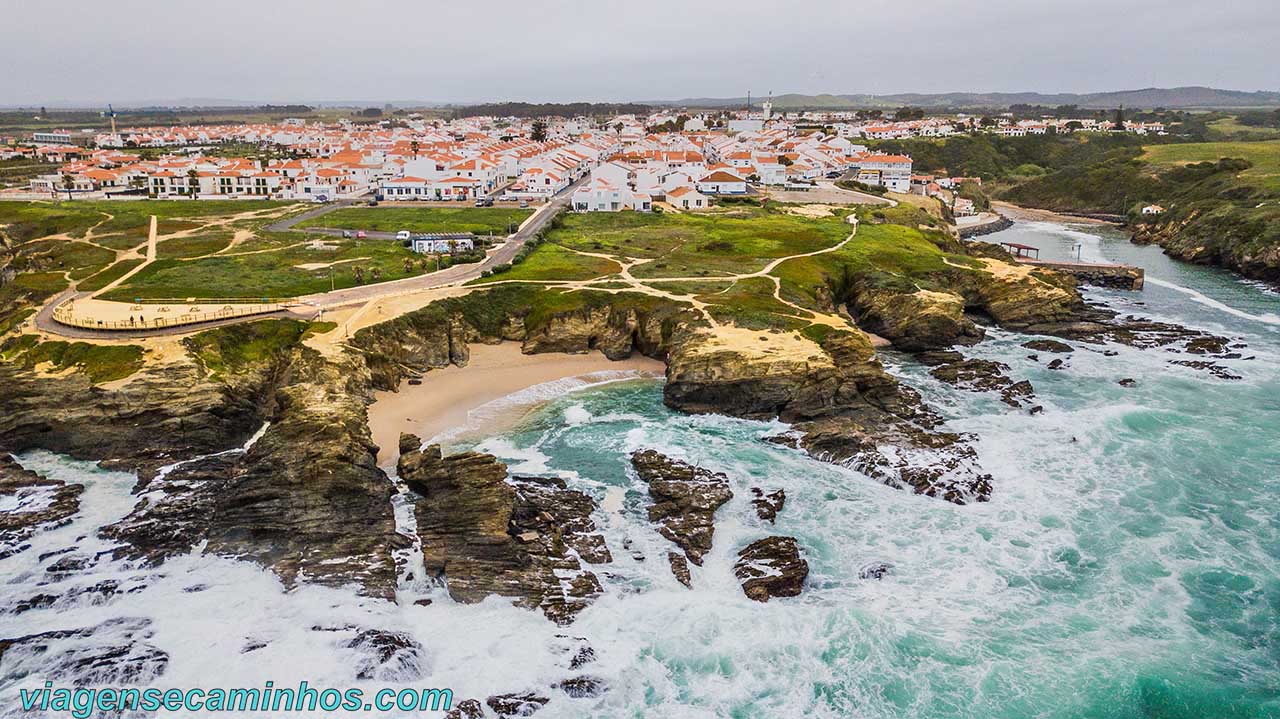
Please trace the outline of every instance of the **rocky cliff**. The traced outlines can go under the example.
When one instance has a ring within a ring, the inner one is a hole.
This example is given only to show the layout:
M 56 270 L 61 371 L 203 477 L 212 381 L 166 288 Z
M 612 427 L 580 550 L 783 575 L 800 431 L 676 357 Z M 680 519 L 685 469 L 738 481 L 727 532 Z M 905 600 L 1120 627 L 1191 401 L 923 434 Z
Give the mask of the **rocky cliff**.
M 590 516 L 596 506 L 589 496 L 567 488 L 563 480 L 548 478 L 509 478 L 506 466 L 490 455 L 472 452 L 444 457 L 438 444 L 420 450 L 421 440 L 411 435 L 403 435 L 397 473 L 418 497 L 414 512 L 426 572 L 446 583 L 452 599 L 471 604 L 492 595 L 514 597 L 521 606 L 539 609 L 554 622 L 567 623 L 602 591 L 596 575 L 582 565 L 608 563 L 612 558 Z

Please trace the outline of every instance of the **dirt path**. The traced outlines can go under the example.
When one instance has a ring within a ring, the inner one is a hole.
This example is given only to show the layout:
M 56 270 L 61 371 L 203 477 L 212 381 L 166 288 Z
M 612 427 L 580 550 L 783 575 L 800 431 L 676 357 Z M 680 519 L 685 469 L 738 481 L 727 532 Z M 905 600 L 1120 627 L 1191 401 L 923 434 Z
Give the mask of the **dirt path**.
M 90 297 L 96 297 L 117 287 L 155 261 L 157 253 L 156 249 L 158 220 L 153 214 L 150 219 L 149 231 L 146 254 L 143 262 L 112 282 L 90 295 Z M 131 252 L 136 255 L 137 251 L 135 247 Z M 118 253 L 117 262 L 121 259 Z

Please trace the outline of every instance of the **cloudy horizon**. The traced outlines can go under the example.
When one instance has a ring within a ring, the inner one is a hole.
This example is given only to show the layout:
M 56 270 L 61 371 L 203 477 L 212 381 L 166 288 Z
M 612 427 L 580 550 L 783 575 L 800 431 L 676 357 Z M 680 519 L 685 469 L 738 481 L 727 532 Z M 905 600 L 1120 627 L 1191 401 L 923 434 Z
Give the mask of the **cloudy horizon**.
M 309 2 L 294 0 L 224 7 L 124 0 L 110 5 L 73 0 L 66 18 L 50 18 L 47 7 L 28 2 L 4 11 L 9 27 L 34 29 L 5 40 L 11 66 L 20 69 L 0 77 L 0 106 L 165 104 L 191 99 L 259 103 L 644 101 L 791 93 L 865 94 L 960 92 L 1082 93 L 1197 85 L 1240 90 L 1279 90 L 1267 36 L 1257 28 L 1280 26 L 1280 4 L 1259 0 L 1210 5 L 1183 0 L 1081 1 L 1050 9 L 1012 0 L 993 0 L 979 10 L 955 0 L 923 0 L 914 4 L 873 1 L 858 7 L 832 0 L 813 0 L 798 7 L 748 0 L 727 7 L 657 1 L 645 4 L 571 1 L 539 6 L 496 0 L 485 5 Z M 58 33 L 37 31 L 49 22 L 58 22 Z

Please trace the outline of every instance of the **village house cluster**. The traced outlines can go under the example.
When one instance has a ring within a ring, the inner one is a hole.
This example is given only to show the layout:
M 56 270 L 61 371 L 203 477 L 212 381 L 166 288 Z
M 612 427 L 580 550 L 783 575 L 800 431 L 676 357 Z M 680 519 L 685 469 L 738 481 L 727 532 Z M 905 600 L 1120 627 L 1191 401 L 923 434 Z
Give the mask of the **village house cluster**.
M 854 122 L 852 112 L 774 114 L 768 101 L 761 110 L 684 115 L 668 111 L 591 120 L 473 117 L 445 121 L 420 118 L 364 124 L 346 120 L 325 124 L 290 118 L 276 123 L 136 129 L 96 134 L 90 142 L 77 142 L 70 132 L 46 132 L 6 151 L 52 162 L 56 170 L 30 180 L 30 193 L 208 199 L 265 198 L 321 202 L 366 197 L 395 201 L 544 200 L 574 185 L 570 206 L 577 211 L 648 211 L 663 205 L 680 210 L 704 210 L 718 197 L 747 195 L 759 188 L 810 189 L 820 180 L 843 179 L 894 192 L 940 197 L 959 215 L 972 214 L 973 206 L 954 192 L 967 179 L 913 174 L 910 156 L 873 151 L 856 140 L 949 135 L 963 127 L 957 118 L 934 118 L 886 123 Z M 1036 133 L 1042 125 L 1001 121 L 994 131 Z M 243 156 L 229 156 L 228 148 L 238 148 Z

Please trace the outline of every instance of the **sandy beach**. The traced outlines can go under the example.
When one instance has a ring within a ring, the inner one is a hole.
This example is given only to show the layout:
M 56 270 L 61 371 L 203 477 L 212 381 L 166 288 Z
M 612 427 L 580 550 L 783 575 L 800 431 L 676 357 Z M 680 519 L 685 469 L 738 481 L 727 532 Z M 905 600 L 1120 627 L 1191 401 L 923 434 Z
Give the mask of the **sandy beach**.
M 629 375 L 662 378 L 666 369 L 662 362 L 638 355 L 622 361 L 611 361 L 598 352 L 582 355 L 550 353 L 530 355 L 522 354 L 517 343 L 503 343 L 498 345 L 471 344 L 469 365 L 464 368 L 451 366 L 426 372 L 419 385 L 402 384 L 397 392 L 378 391 L 368 413 L 373 440 L 380 448 L 378 462 L 380 466 L 392 465 L 397 458 L 398 439 L 401 432 L 410 432 L 426 440 L 465 426 L 473 410 L 531 387 L 575 377 L 585 384 L 623 378 Z M 532 410 L 569 388 L 558 388 L 549 393 L 532 393 L 521 400 L 503 404 L 499 411 L 485 414 L 484 432 L 488 433 L 512 426 Z
M 1115 223 L 1100 219 L 1063 214 L 1041 209 L 1023 207 L 1000 201 L 992 201 L 992 208 L 1011 220 L 1032 222 L 1036 221 L 1053 222 L 1065 224 L 1115 225 Z

